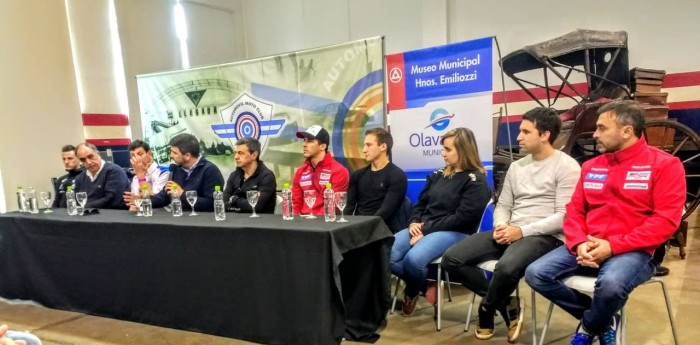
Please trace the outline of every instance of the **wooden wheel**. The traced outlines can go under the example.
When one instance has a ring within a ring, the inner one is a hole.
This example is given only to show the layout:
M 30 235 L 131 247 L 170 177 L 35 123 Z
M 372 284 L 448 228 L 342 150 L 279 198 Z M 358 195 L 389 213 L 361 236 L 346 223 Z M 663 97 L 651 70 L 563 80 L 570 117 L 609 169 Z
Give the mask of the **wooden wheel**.
M 666 119 L 656 119 L 646 121 L 645 137 L 649 145 L 656 147 L 670 154 L 679 158 L 685 169 L 687 189 L 686 196 L 686 201 L 682 218 L 684 220 L 695 210 L 700 203 L 700 136 L 688 127 L 680 123 Z

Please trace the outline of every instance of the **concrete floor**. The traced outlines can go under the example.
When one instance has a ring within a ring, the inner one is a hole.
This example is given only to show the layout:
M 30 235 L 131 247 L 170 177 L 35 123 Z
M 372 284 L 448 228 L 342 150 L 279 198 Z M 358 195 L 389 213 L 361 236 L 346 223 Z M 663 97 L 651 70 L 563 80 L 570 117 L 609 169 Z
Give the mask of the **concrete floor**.
M 162 345 L 168 344 L 187 345 L 193 344 L 226 345 L 253 344 L 248 342 L 203 334 L 141 324 L 46 308 L 25 302 L 0 301 L 0 322 L 9 324 L 14 330 L 28 330 L 39 336 L 46 345 L 104 345 L 139 344 Z M 468 333 L 463 332 L 464 320 L 470 293 L 460 286 L 453 286 L 453 302 L 445 302 L 442 331 L 436 332 L 432 308 L 423 300 L 414 316 L 409 318 L 401 316 L 399 312 L 387 315 L 387 327 L 381 331 L 381 337 L 376 345 L 411 344 L 508 344 L 505 337 L 505 328 L 502 322 L 496 325 L 496 336 L 489 341 L 480 341 L 473 336 L 473 326 Z M 700 322 L 696 319 L 700 305 L 700 234 L 696 213 L 690 219 L 686 260 L 680 260 L 677 248 L 672 248 L 668 254 L 664 265 L 671 269 L 671 274 L 663 279 L 669 289 L 681 344 L 694 344 L 700 336 Z M 658 284 L 639 287 L 634 291 L 627 305 L 628 317 L 627 344 L 638 345 L 672 344 L 673 340 L 661 290 Z M 546 344 L 567 344 L 577 322 L 556 307 L 546 340 Z M 531 344 L 530 289 L 521 281 L 521 293 L 526 299 L 525 325 L 519 343 Z M 537 302 L 537 315 L 540 327 L 549 304 L 539 296 Z M 348 344 L 361 344 L 352 342 L 344 342 Z

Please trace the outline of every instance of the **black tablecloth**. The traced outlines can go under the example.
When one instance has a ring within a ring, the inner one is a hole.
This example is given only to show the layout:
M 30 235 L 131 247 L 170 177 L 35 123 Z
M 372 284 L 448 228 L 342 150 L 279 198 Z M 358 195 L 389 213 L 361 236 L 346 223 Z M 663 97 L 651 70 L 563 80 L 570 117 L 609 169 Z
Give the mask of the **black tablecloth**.
M 323 219 L 283 221 L 279 215 L 263 215 L 259 218 L 249 218 L 245 215 L 229 214 L 225 222 L 215 222 L 212 213 L 203 213 L 199 216 L 174 218 L 162 210 L 156 210 L 151 218 L 136 217 L 125 211 L 102 210 L 100 215 L 68 217 L 61 209 L 52 214 L 35 215 L 15 213 L 0 215 L 0 296 L 12 299 L 30 299 L 49 307 L 213 334 L 271 344 L 338 344 L 342 337 L 357 339 L 371 337 L 385 316 L 390 303 L 388 253 L 394 237 L 379 217 L 349 217 L 350 223 L 325 223 Z

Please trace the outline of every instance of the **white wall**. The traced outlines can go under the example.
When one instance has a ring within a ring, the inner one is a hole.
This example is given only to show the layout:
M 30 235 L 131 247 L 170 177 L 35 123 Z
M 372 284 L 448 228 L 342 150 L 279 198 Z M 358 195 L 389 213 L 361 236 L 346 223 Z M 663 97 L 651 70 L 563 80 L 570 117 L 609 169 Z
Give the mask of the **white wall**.
M 81 110 L 85 113 L 112 114 L 123 114 L 127 109 L 121 109 L 119 102 L 118 91 L 115 86 L 123 75 L 115 75 L 115 71 L 112 66 L 121 61 L 115 60 L 110 34 L 109 15 L 109 0 L 71 0 L 67 2 L 69 17 L 69 25 L 71 30 L 73 57 L 77 66 L 78 85 L 81 89 L 82 99 Z
M 700 70 L 700 47 L 695 36 L 700 30 L 700 1 L 682 1 L 670 3 L 649 0 L 641 0 L 634 3 L 594 0 L 574 5 L 568 2 L 503 0 L 498 2 L 447 0 L 295 0 L 290 1 L 272 0 L 241 0 L 244 8 L 248 57 L 256 57 L 376 36 L 385 36 L 387 54 L 437 45 L 497 35 L 503 55 L 528 45 L 556 37 L 579 28 L 616 31 L 625 30 L 629 35 L 630 65 L 656 69 L 665 69 L 668 73 Z M 496 68 L 494 89 L 500 89 L 500 71 Z M 518 87 L 507 81 L 508 90 Z
M 387 53 L 397 52 L 446 43 L 446 0 L 292 0 L 288 1 L 272 0 L 242 0 L 244 5 L 248 57 L 257 57 L 339 43 L 376 36 L 385 36 Z
M 0 74 L 2 78 L 0 85 L 0 103 L 2 107 L 0 114 L 0 167 L 6 200 L 7 210 L 17 210 L 15 194 L 16 187 L 32 185 L 39 190 L 50 190 L 50 177 L 62 174 L 60 146 L 70 143 L 74 144 L 83 141 L 83 134 L 65 10 L 63 1 L 28 0 L 2 0 L 0 4 Z
M 191 1 L 183 3 L 188 29 L 188 45 L 190 62 L 192 67 L 230 62 L 245 57 L 242 43 L 243 31 L 238 29 L 234 14 L 234 9 L 230 7 L 208 5 Z
M 632 2 L 592 0 L 584 2 L 551 1 L 543 0 L 519 1 L 515 0 L 499 1 L 497 7 L 493 2 L 449 0 L 451 9 L 449 34 L 452 41 L 460 41 L 480 37 L 496 35 L 500 43 L 503 55 L 526 46 L 556 37 L 579 28 L 614 31 L 623 30 L 629 33 L 629 59 L 630 67 L 641 67 L 655 69 L 663 69 L 670 73 L 700 70 L 700 45 L 696 36 L 700 29 L 700 21 L 698 17 L 700 10 L 700 1 L 680 1 L 668 2 L 649 0 L 641 0 Z M 501 84 L 499 76 L 494 78 L 494 90 L 499 89 Z M 508 90 L 516 88 L 514 83 L 505 82 Z
M 175 2 L 170 0 L 115 0 L 115 4 L 121 41 L 129 108 L 129 121 L 133 138 L 142 138 L 139 102 L 135 76 L 141 74 L 181 69 L 180 61 L 179 44 L 176 38 L 172 7 Z

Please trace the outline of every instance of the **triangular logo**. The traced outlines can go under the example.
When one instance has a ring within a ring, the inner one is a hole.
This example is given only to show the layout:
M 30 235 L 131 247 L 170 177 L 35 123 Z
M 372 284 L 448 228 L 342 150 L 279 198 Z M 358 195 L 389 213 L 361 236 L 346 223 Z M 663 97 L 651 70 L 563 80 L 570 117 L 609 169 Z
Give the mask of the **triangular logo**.
M 185 92 L 188 97 L 194 105 L 197 108 L 198 104 L 202 98 L 203 95 L 206 91 L 206 89 L 202 90 L 201 90 Z
M 397 68 L 393 68 L 390 72 L 390 81 L 394 83 L 397 83 L 401 81 L 402 79 L 402 73 L 401 69 Z

